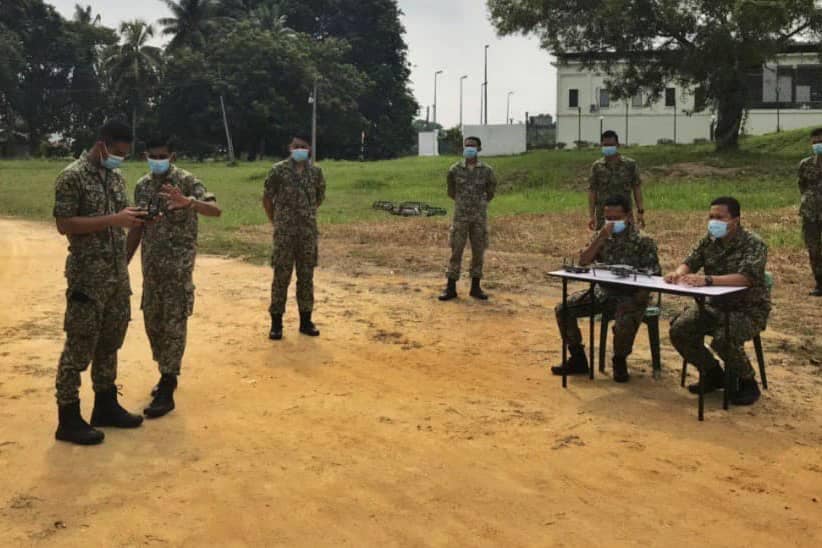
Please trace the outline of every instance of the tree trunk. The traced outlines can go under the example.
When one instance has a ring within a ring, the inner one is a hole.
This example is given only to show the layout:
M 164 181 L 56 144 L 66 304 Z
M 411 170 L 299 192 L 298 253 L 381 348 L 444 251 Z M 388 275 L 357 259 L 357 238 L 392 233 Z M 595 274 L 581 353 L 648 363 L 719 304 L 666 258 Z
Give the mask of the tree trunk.
M 743 79 L 737 79 L 729 83 L 721 96 L 717 98 L 717 119 L 715 131 L 716 151 L 738 150 L 738 142 L 746 101 L 746 94 Z
M 132 110 L 132 151 L 136 153 L 137 145 L 137 108 L 135 105 Z

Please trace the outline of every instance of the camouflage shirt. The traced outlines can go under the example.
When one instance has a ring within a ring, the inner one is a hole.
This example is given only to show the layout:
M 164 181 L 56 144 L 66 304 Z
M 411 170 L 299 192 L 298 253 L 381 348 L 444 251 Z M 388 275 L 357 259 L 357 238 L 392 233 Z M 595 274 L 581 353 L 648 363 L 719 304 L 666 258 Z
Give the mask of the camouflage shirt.
M 742 228 L 732 238 L 716 239 L 708 235 L 702 239 L 692 251 L 684 263 L 693 274 L 703 270 L 705 275 L 718 276 L 732 274 L 744 274 L 753 284 L 747 291 L 722 297 L 715 297 L 710 300 L 711 304 L 723 310 L 736 311 L 741 310 L 747 312 L 754 320 L 764 324 L 770 311 L 770 297 L 766 282 L 767 246 L 758 235 Z
M 822 168 L 818 167 L 815 156 L 803 159 L 799 166 L 799 188 L 802 195 L 800 209 L 800 214 L 803 219 L 810 221 L 822 220 Z
M 496 192 L 497 182 L 493 169 L 479 160 L 473 168 L 468 167 L 467 162 L 463 160 L 453 165 L 449 170 L 447 177 L 448 195 L 455 200 L 455 218 L 468 219 L 484 219 L 487 213 L 487 205 L 493 198 Z
M 629 265 L 653 275 L 658 275 L 661 271 L 659 263 L 657 245 L 654 239 L 636 229 L 633 225 L 629 225 L 623 233 L 610 235 L 601 248 L 595 258 L 595 262 L 611 265 Z M 606 286 L 602 288 L 608 293 L 634 293 L 635 289 L 622 286 Z M 599 236 L 599 232 L 592 240 L 592 242 Z
M 159 195 L 163 185 L 167 184 L 179 188 L 183 195 L 203 201 L 214 201 L 214 196 L 208 192 L 203 184 L 190 173 L 172 165 L 169 171 L 161 177 L 146 175 L 136 184 L 134 201 L 137 206 L 146 208 L 155 203 L 164 216 L 144 226 L 141 248 L 143 274 L 145 278 L 180 279 L 184 280 L 190 277 L 193 270 L 196 253 L 198 226 L 198 214 L 192 209 L 168 210 L 167 200 Z
M 54 218 L 91 217 L 115 214 L 128 206 L 125 181 L 119 170 L 101 170 L 89 161 L 85 153 L 80 158 L 65 168 L 58 177 L 55 184 L 55 203 L 53 212 Z M 91 297 L 98 296 L 104 284 L 129 283 L 126 250 L 126 234 L 124 229 L 117 227 L 110 227 L 94 233 L 68 235 L 69 251 L 65 273 L 70 290 L 78 290 Z
M 276 229 L 275 233 L 292 231 L 302 228 L 308 228 L 316 231 L 317 225 L 317 210 L 325 199 L 326 185 L 322 169 L 313 165 L 307 165 L 302 173 L 297 172 L 294 160 L 288 159 L 273 165 L 265 182 L 264 196 L 272 200 L 274 209 L 273 219 Z
M 617 195 L 624 196 L 632 203 L 632 191 L 641 185 L 639 169 L 635 161 L 627 157 L 620 156 L 618 160 L 608 163 L 605 158 L 601 158 L 592 164 L 589 180 L 589 192 L 595 193 L 595 213 L 598 220 L 602 221 L 604 204 L 609 197 Z

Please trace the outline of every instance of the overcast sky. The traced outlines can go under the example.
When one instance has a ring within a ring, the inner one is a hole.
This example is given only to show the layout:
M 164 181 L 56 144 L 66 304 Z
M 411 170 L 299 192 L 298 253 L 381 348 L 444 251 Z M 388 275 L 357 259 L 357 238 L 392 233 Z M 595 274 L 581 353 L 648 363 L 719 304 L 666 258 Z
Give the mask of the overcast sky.
M 399 4 L 404 13 L 403 22 L 407 30 L 406 40 L 409 47 L 409 58 L 413 68 L 412 86 L 416 99 L 423 107 L 421 115 L 425 117 L 425 106 L 434 103 L 434 71 L 443 70 L 439 78 L 438 99 L 438 121 L 448 128 L 459 122 L 459 77 L 468 74 L 464 87 L 464 123 L 479 123 L 481 86 L 483 78 L 483 46 L 489 43 L 489 123 L 504 123 L 506 116 L 506 100 L 509 90 L 514 92 L 511 101 L 511 117 L 518 121 L 523 119 L 525 114 L 555 113 L 556 78 L 549 55 L 540 49 L 537 39 L 518 37 L 498 38 L 489 20 L 483 0 L 400 0 Z M 160 0 L 47 0 L 66 17 L 71 17 L 76 3 L 90 5 L 101 14 L 104 24 L 115 28 L 121 21 L 138 17 L 153 22 L 169 13 Z

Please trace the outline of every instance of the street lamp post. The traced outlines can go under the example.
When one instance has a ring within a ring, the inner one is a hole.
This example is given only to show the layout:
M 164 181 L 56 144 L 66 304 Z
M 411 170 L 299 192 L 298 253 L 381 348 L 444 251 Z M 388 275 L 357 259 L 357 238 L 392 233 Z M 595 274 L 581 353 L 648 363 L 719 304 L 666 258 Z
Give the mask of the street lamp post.
M 510 108 L 511 96 L 515 93 L 514 91 L 510 91 L 507 95 L 506 117 L 506 125 L 510 125 Z
M 317 79 L 315 79 L 312 95 L 309 98 L 309 102 L 312 106 L 312 125 L 311 148 L 311 158 L 312 162 L 316 162 L 317 152 L 317 113 L 318 91 L 318 86 Z
M 491 45 L 485 45 L 484 48 L 484 99 L 483 97 L 484 104 L 483 108 L 484 110 L 484 122 L 486 126 L 488 123 L 488 50 Z
M 437 80 L 439 75 L 444 72 L 441 70 L 437 70 L 434 75 L 434 92 L 433 115 L 433 123 L 436 124 L 437 122 Z
M 459 125 L 460 129 L 462 132 L 463 122 L 463 86 L 464 80 L 468 78 L 468 75 L 464 75 L 460 77 L 460 102 Z

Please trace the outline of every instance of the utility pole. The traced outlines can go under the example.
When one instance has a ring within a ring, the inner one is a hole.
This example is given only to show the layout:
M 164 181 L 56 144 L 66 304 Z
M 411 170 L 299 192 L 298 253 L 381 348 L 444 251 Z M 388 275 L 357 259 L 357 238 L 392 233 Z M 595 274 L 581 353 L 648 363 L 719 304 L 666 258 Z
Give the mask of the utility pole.
M 439 75 L 444 72 L 441 70 L 437 70 L 434 75 L 434 92 L 433 115 L 433 123 L 436 124 L 437 122 L 437 80 Z
M 484 50 L 484 100 L 484 124 L 487 125 L 488 123 L 488 53 L 489 45 L 485 45 Z
M 312 162 L 316 162 L 317 154 L 317 114 L 318 92 L 318 82 L 315 77 L 313 92 L 309 99 L 309 103 L 312 104 L 312 117 L 311 158 Z
M 463 84 L 464 80 L 468 78 L 468 75 L 463 75 L 460 79 L 460 106 L 459 125 L 461 132 L 463 127 Z
M 227 144 L 229 161 L 230 165 L 235 163 L 235 156 L 232 138 L 230 133 L 224 101 L 223 95 L 220 95 L 220 102 L 225 133 L 226 133 Z

